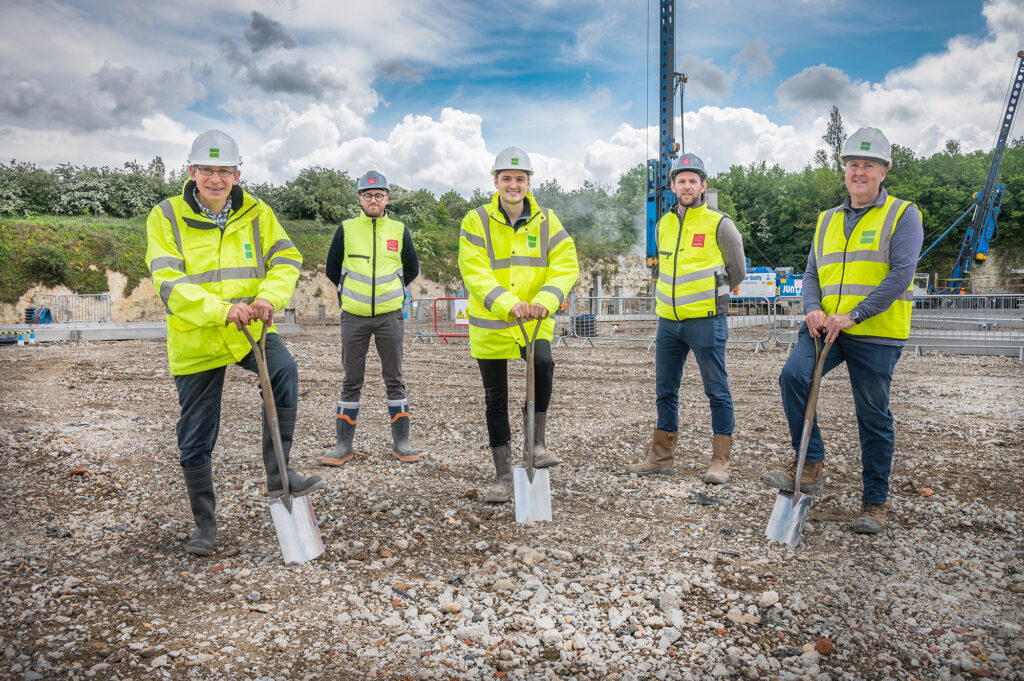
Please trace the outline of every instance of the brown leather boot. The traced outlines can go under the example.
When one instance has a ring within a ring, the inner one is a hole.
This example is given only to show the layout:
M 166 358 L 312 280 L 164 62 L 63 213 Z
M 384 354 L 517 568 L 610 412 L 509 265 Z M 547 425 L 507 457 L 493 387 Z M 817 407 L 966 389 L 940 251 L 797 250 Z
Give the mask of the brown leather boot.
M 639 476 L 645 476 L 653 474 L 671 475 L 674 471 L 673 464 L 674 450 L 679 433 L 655 429 L 653 433 L 652 442 L 647 460 L 641 463 L 628 465 L 629 470 Z
M 866 534 L 875 534 L 883 532 L 886 528 L 886 506 L 884 503 L 880 504 L 875 504 L 863 502 L 860 514 L 852 521 L 852 532 Z
M 703 477 L 703 483 L 712 485 L 726 484 L 729 480 L 729 474 L 728 469 L 731 457 L 731 451 L 733 439 L 731 435 L 717 434 L 713 434 L 713 452 L 711 462 L 708 470 Z
M 804 466 L 801 477 L 801 492 L 819 497 L 823 490 L 823 462 L 807 462 Z M 776 471 L 765 471 L 761 478 L 762 482 L 768 486 L 789 492 L 793 491 L 796 467 L 795 460 L 784 472 Z

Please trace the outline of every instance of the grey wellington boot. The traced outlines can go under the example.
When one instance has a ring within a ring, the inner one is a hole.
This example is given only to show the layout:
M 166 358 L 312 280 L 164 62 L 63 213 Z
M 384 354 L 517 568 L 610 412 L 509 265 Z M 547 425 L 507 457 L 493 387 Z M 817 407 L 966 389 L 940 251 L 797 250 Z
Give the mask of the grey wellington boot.
M 283 496 L 283 488 L 271 434 L 266 418 L 264 413 L 262 438 L 263 452 L 263 459 L 267 475 L 267 485 L 268 493 L 271 498 Z M 297 409 L 277 407 L 277 412 L 284 457 L 287 466 L 290 457 L 296 419 Z M 292 496 L 304 496 L 325 486 L 325 482 L 320 475 L 302 476 L 288 467 L 287 472 L 289 483 L 289 489 Z
M 191 508 L 197 529 L 193 534 L 185 549 L 186 553 L 204 556 L 212 555 L 216 540 L 215 497 L 212 476 L 212 461 L 195 467 L 182 467 Z
M 354 454 L 353 443 L 356 426 L 355 420 L 345 415 L 339 415 L 336 419 L 336 445 L 332 451 L 321 459 L 322 464 L 328 466 L 341 466 L 350 460 Z
M 410 417 L 407 412 L 406 414 L 401 414 L 392 419 L 391 424 L 391 429 L 393 440 L 392 456 L 399 461 L 403 463 L 414 463 L 420 461 L 420 454 L 412 446 L 410 442 Z
M 492 455 L 496 471 L 496 481 L 495 485 L 487 489 L 484 494 L 484 501 L 488 503 L 505 503 L 511 500 L 513 493 L 513 477 L 511 459 L 511 445 L 507 443 L 499 447 L 492 447 Z
M 557 466 L 562 463 L 562 460 L 546 448 L 545 441 L 546 419 L 546 412 L 535 412 L 534 427 L 534 468 L 545 468 Z M 525 465 L 525 461 L 526 444 L 524 440 L 524 463 Z M 524 407 L 523 413 L 525 426 L 526 411 Z M 525 440 L 525 428 L 524 426 L 524 438 Z

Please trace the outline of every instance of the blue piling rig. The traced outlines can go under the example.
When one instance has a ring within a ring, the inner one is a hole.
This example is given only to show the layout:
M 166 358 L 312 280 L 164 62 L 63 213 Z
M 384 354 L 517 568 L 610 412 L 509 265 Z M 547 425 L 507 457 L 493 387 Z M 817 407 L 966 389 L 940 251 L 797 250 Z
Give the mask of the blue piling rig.
M 680 96 L 680 114 L 682 118 L 683 93 L 687 78 L 684 74 L 675 72 L 674 27 L 674 0 L 660 0 L 659 49 L 659 157 L 647 161 L 646 260 L 647 267 L 656 267 L 658 260 L 656 237 L 656 226 L 659 218 L 670 210 L 676 199 L 670 189 L 669 174 L 673 160 L 682 149 L 683 133 L 681 129 L 679 143 L 674 141 L 674 92 L 678 89 Z
M 948 229 L 921 254 L 922 258 L 955 228 L 973 210 L 972 218 L 961 242 L 961 247 L 952 271 L 950 286 L 939 292 L 959 294 L 964 289 L 969 280 L 971 266 L 975 262 L 982 262 L 986 259 L 989 245 L 998 235 L 998 217 L 1006 185 L 997 184 L 1001 160 L 1007 144 L 1024 84 L 1024 50 L 1017 53 L 1018 60 L 1016 72 L 1011 82 L 1008 99 L 1001 119 L 992 161 L 983 191 L 974 193 L 972 203 Z

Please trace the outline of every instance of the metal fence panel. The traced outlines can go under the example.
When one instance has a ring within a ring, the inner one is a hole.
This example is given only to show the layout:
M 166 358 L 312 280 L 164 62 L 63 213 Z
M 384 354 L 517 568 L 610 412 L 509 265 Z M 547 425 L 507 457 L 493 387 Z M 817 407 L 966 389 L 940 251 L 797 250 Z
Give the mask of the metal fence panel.
M 448 338 L 469 336 L 469 327 L 467 309 L 468 298 L 462 297 L 446 297 L 434 299 L 433 308 L 433 334 L 440 338 L 442 342 L 447 342 Z
M 49 308 L 53 322 L 104 322 L 109 320 L 111 316 L 111 299 L 109 294 L 47 294 L 39 293 L 33 295 L 32 301 L 35 308 Z
M 727 319 L 729 332 L 728 343 L 755 343 L 755 351 L 759 350 L 772 339 L 774 328 L 774 305 L 770 299 L 766 297 L 760 298 L 746 298 L 730 300 Z
M 1024 295 L 1003 294 L 999 295 L 935 295 L 915 297 L 909 343 L 919 349 L 923 347 L 944 348 L 1002 348 L 1024 350 Z
M 656 336 L 657 318 L 654 312 L 654 299 L 649 297 L 577 297 L 570 309 L 571 314 L 568 320 L 569 330 L 574 337 L 586 340 L 638 341 L 652 342 Z

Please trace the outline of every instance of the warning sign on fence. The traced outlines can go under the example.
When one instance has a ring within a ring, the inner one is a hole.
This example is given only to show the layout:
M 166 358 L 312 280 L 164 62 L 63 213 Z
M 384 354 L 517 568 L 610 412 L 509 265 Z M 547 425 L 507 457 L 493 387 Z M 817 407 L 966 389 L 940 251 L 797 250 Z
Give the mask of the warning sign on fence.
M 469 324 L 467 309 L 468 299 L 455 299 L 453 302 L 453 312 L 456 326 L 468 326 Z

